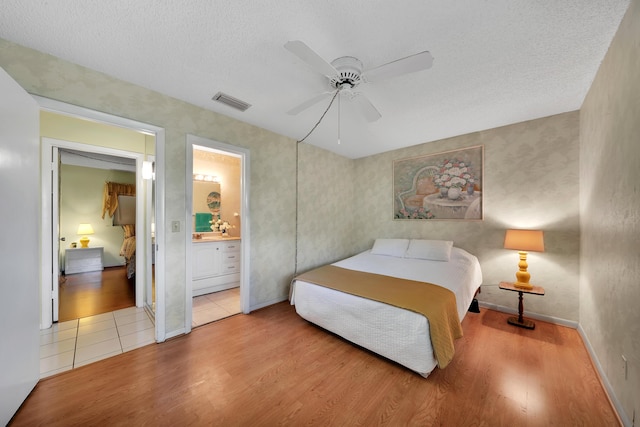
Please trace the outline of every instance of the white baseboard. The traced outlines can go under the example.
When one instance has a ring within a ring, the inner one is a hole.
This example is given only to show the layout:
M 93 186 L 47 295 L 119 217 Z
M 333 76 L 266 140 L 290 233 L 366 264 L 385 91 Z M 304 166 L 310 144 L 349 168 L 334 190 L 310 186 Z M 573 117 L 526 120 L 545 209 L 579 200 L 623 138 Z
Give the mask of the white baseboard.
M 523 314 L 524 316 L 529 318 L 569 327 L 574 329 L 578 329 L 578 322 L 560 318 L 524 311 Z M 490 303 L 479 301 L 480 308 L 482 307 L 510 314 L 518 315 L 518 311 L 512 308 Z
M 620 420 L 625 427 L 632 427 L 632 423 L 626 415 L 620 402 L 617 398 L 605 373 L 584 331 L 578 322 L 572 321 L 551 316 L 542 315 L 535 313 L 524 311 L 523 315 L 529 318 L 547 322 L 577 329 L 588 352 L 592 362 L 596 368 L 607 395 L 615 410 Z M 512 308 L 490 303 L 479 301 L 480 307 L 517 315 L 518 311 Z
M 602 383 L 610 400 L 616 411 L 618 416 L 625 427 L 632 427 L 632 423 L 626 414 L 620 402 L 617 398 L 600 362 L 596 355 L 594 350 L 583 329 L 579 324 L 577 329 L 590 356 L 592 361 L 598 372 Z

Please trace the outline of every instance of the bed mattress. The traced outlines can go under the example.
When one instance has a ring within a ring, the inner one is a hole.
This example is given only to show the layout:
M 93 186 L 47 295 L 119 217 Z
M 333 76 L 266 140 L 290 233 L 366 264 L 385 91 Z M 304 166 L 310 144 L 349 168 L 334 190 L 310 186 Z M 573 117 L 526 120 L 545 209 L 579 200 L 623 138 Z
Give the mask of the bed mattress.
M 392 360 L 424 376 L 428 375 L 437 365 L 429 335 L 429 322 L 424 316 L 414 312 L 302 281 L 297 280 L 292 284 L 291 303 L 295 305 L 296 311 L 301 317 L 354 343 Z M 369 250 L 333 264 L 338 267 L 436 284 L 451 290 L 456 296 L 456 304 L 460 321 L 464 318 L 476 291 L 482 282 L 482 275 L 479 263 L 476 257 L 459 248 L 452 248 L 451 257 L 448 262 L 395 257 L 382 255 L 375 255 Z

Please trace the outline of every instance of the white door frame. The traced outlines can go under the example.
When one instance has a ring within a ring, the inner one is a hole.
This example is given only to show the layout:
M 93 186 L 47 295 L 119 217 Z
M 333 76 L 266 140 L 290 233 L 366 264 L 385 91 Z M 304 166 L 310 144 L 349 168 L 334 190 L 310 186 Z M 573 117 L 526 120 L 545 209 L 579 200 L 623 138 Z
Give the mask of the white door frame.
M 51 234 L 52 266 L 51 270 L 52 298 L 52 318 L 53 322 L 57 322 L 59 318 L 59 298 L 60 246 L 59 225 L 60 221 L 59 214 L 59 208 L 60 156 L 58 146 L 53 146 L 46 149 L 43 147 L 41 142 L 40 146 L 41 156 L 41 180 L 40 187 L 42 192 L 44 187 L 45 181 L 45 175 L 48 179 L 49 186 L 46 190 L 47 194 L 51 194 L 51 206 L 49 211 L 51 212 Z M 49 163 L 51 173 L 44 173 L 49 170 L 43 167 Z M 45 152 L 47 156 L 48 163 L 43 162 Z M 57 253 L 58 256 L 52 255 Z
M 59 231 L 55 227 L 54 220 L 59 219 L 58 193 L 58 174 L 47 174 L 43 173 L 41 186 L 43 195 L 43 213 L 51 224 L 51 228 L 45 231 L 50 235 L 52 258 L 52 287 L 53 313 L 51 317 L 54 322 L 58 320 L 58 311 L 56 305 L 59 301 L 58 288 L 59 265 L 56 260 L 59 249 Z M 136 182 L 137 188 L 144 188 L 141 171 L 144 154 L 103 147 L 45 137 L 41 137 L 42 170 L 46 170 L 47 163 L 51 165 L 51 171 L 57 169 L 58 156 L 51 157 L 59 148 L 92 153 L 104 154 L 124 158 L 134 159 L 136 163 Z M 146 270 L 145 260 L 150 257 L 147 246 L 143 244 L 136 249 L 136 271 L 145 273 L 141 275 L 137 274 L 135 282 L 136 307 L 143 307 L 144 297 L 144 287 L 146 283 Z M 140 236 L 140 242 L 146 242 L 145 234 L 145 199 L 141 197 L 136 197 L 136 236 Z M 50 195 L 54 197 L 46 197 L 49 202 L 49 206 L 45 205 L 45 195 Z M 43 306 L 43 316 L 46 314 Z
M 164 224 L 165 202 L 165 129 L 156 126 L 73 105 L 43 97 L 32 95 L 43 110 L 115 126 L 127 128 L 155 136 L 155 152 L 156 166 L 155 170 L 156 184 L 156 265 L 160 267 L 156 269 L 155 281 L 156 285 L 155 334 L 157 342 L 163 342 L 166 338 L 165 301 L 165 229 Z M 46 193 L 43 185 L 42 192 L 42 244 L 41 248 L 42 278 L 41 288 L 42 292 L 41 311 L 41 330 L 51 327 L 52 314 L 51 309 L 51 275 L 46 272 L 52 272 L 52 224 L 52 220 L 49 214 L 51 205 L 50 193 Z M 103 147 L 91 146 L 93 152 L 100 152 L 99 148 L 110 150 Z M 141 172 L 142 158 L 136 164 L 137 171 Z M 139 172 L 137 180 L 142 181 L 142 174 Z M 143 264 L 137 262 L 137 267 L 144 268 Z M 47 163 L 42 163 L 41 168 L 45 167 Z
M 145 284 L 144 282 L 145 301 L 148 303 L 153 300 L 153 291 L 152 287 L 153 273 L 152 269 L 153 267 L 155 255 L 155 241 L 154 237 L 155 233 L 155 224 L 156 220 L 155 215 L 155 199 L 153 196 L 153 191 L 155 176 L 151 179 L 144 179 L 145 185 L 145 197 L 146 195 L 145 205 L 146 219 L 149 218 L 148 213 L 154 210 L 154 216 L 151 228 L 150 233 L 147 233 L 144 244 L 146 248 L 151 248 L 151 253 L 145 259 Z M 155 155 L 147 155 L 145 161 L 155 164 Z M 146 307 L 147 310 L 154 309 L 151 307 Z
M 240 281 L 240 306 L 242 313 L 250 314 L 250 216 L 249 209 L 250 153 L 248 149 L 189 134 L 187 134 L 186 153 L 186 184 L 193 182 L 193 149 L 195 145 L 234 154 L 241 157 L 241 209 L 240 218 L 242 231 Z M 185 185 L 186 204 L 185 231 L 186 254 L 185 261 L 186 281 L 185 308 L 185 333 L 189 333 L 192 328 L 192 230 L 193 185 Z

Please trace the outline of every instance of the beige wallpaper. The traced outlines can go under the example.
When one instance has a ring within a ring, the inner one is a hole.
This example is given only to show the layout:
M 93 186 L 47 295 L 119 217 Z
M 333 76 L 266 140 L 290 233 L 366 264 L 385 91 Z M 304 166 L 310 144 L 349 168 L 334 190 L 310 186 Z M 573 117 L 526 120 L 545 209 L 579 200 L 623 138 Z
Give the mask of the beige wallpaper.
M 356 202 L 357 198 L 354 193 L 354 161 L 301 142 L 299 146 L 298 215 L 298 267 L 298 272 L 303 272 L 312 268 L 344 258 L 353 254 L 357 246 L 354 233 L 360 220 L 359 215 L 360 209 Z
M 581 164 L 580 171 L 581 193 L 581 261 L 582 273 L 580 293 L 580 323 L 622 407 L 630 426 L 635 410 L 636 426 L 640 414 L 640 266 L 640 128 L 640 0 L 633 0 L 594 81 L 581 110 Z M 626 379 L 621 355 L 628 359 L 628 370 Z
M 0 65 L 28 92 L 57 100 L 159 126 L 166 129 L 165 163 L 165 229 L 169 230 L 171 221 L 177 220 L 184 223 L 185 201 L 185 150 L 187 133 L 250 149 L 251 162 L 250 213 L 252 219 L 251 264 L 251 306 L 259 306 L 283 299 L 288 295 L 288 284 L 294 270 L 295 234 L 295 141 L 267 131 L 110 77 L 45 54 L 0 39 Z M 183 328 L 185 320 L 185 239 L 183 233 L 166 232 L 166 323 L 168 335 Z
M 415 146 L 361 159 L 355 161 L 354 213 L 357 217 L 354 239 L 358 250 L 369 249 L 376 237 L 400 237 L 454 240 L 454 244 L 478 256 L 483 269 L 484 283 L 479 299 L 485 303 L 517 309 L 517 295 L 511 292 L 499 290 L 498 283 L 515 279 L 519 259 L 517 252 L 503 249 L 504 234 L 506 228 L 532 228 L 545 230 L 545 253 L 529 253 L 529 271 L 532 276 L 531 283 L 545 287 L 546 296 L 526 298 L 525 309 L 535 313 L 572 321 L 578 321 L 579 228 L 578 211 L 579 182 L 578 177 L 579 112 L 571 112 L 563 114 Z M 392 165 L 394 160 L 456 149 L 484 145 L 484 221 L 426 220 L 393 220 L 392 191 Z

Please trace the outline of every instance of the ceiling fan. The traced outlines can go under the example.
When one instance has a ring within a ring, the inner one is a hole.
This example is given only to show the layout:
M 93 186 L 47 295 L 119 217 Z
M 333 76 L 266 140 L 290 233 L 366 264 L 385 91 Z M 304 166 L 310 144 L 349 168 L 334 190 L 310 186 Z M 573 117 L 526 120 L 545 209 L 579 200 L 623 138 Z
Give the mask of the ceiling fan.
M 345 95 L 357 104 L 366 120 L 372 123 L 380 118 L 381 114 L 363 93 L 354 91 L 361 83 L 373 83 L 402 75 L 428 69 L 433 65 L 433 57 L 429 52 L 425 51 L 396 60 L 374 68 L 363 71 L 363 63 L 355 57 L 348 56 L 340 57 L 330 63 L 326 61 L 300 40 L 287 42 L 284 47 L 309 65 L 313 69 L 328 78 L 329 86 L 333 89 L 317 95 L 288 111 L 289 115 L 296 115 L 319 102 L 330 97 L 334 98 L 338 95 Z

